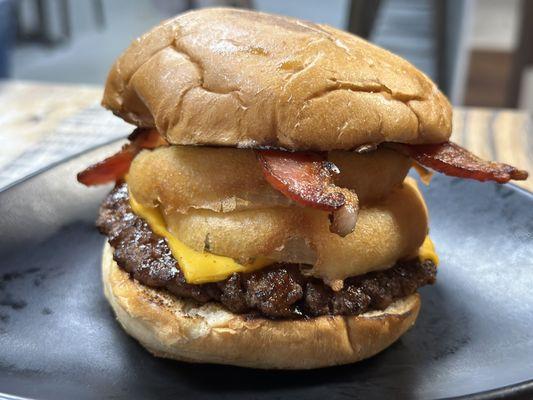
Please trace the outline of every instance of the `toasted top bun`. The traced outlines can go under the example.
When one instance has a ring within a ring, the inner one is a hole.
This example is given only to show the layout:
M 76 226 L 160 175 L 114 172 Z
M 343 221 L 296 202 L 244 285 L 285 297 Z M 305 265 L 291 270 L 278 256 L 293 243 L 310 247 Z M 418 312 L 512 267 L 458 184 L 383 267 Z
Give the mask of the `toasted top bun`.
M 203 9 L 180 15 L 163 23 L 133 42 L 114 64 L 109 74 L 102 104 L 127 121 L 142 127 L 156 127 L 172 144 L 247 147 L 269 146 L 295 150 L 349 150 L 364 144 L 385 142 L 426 143 L 447 141 L 451 131 L 451 108 L 449 102 L 430 79 L 405 60 L 348 33 L 323 25 L 318 25 L 291 18 L 235 9 Z
M 102 268 L 105 295 L 113 308 L 118 320 L 125 330 L 156 356 L 191 362 L 215 363 L 267 369 L 309 369 L 351 363 L 370 357 L 389 346 L 414 324 L 420 308 L 419 296 L 415 294 L 395 302 L 383 311 L 368 312 L 359 316 L 327 316 L 297 320 L 273 320 L 262 318 L 250 318 L 229 312 L 218 303 L 209 303 L 202 305 L 186 299 L 179 299 L 165 291 L 149 288 L 130 278 L 129 274 L 120 269 L 112 259 L 112 250 L 107 243 L 103 251 Z

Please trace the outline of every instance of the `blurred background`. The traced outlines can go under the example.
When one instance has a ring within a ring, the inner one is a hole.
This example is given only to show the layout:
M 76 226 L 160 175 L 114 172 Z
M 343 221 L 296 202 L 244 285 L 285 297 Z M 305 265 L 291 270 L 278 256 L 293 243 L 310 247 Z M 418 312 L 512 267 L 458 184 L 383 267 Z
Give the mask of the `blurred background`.
M 0 0 L 0 79 L 34 80 L 51 82 L 103 84 L 108 70 L 113 61 L 132 40 L 162 20 L 188 9 L 209 6 L 234 6 L 299 17 L 349 30 L 405 57 L 434 79 L 455 105 L 519 108 L 533 112 L 533 23 L 533 1 L 523 0 L 245 0 L 238 1 L 161 0 Z

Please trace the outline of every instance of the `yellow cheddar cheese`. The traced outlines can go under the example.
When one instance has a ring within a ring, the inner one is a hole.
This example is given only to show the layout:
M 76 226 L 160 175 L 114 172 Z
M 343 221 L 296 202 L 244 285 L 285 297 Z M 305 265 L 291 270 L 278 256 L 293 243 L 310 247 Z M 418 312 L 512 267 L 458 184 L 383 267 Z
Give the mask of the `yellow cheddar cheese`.
M 250 272 L 265 267 L 273 262 L 265 257 L 258 257 L 253 263 L 247 264 L 241 264 L 229 257 L 217 255 L 206 252 L 199 252 L 189 247 L 182 242 L 174 235 L 168 231 L 166 224 L 162 215 L 158 209 L 146 207 L 136 201 L 130 193 L 130 204 L 134 213 L 146 221 L 154 232 L 158 235 L 165 238 L 174 257 L 178 262 L 187 282 L 193 284 L 197 284 L 220 281 L 228 278 L 231 274 L 241 272 Z M 418 256 L 421 261 L 428 260 L 432 260 L 437 266 L 438 258 L 433 243 L 427 235 L 419 251 Z
M 439 261 L 439 259 L 436 253 L 434 244 L 433 243 L 429 236 L 430 235 L 427 235 L 422 245 L 419 249 L 419 253 L 418 254 L 419 260 L 422 262 L 426 260 L 430 260 L 436 265 L 438 265 Z
M 184 274 L 185 278 L 188 283 L 197 284 L 220 281 L 225 279 L 235 272 L 248 272 L 262 268 L 273 262 L 265 258 L 259 258 L 250 264 L 240 264 L 231 258 L 204 252 L 197 251 L 187 246 L 168 231 L 164 220 L 160 212 L 157 208 L 149 208 L 142 205 L 135 200 L 130 194 L 130 204 L 134 213 L 145 220 L 150 226 L 154 233 L 165 238 L 174 257 L 178 262 L 180 267 Z

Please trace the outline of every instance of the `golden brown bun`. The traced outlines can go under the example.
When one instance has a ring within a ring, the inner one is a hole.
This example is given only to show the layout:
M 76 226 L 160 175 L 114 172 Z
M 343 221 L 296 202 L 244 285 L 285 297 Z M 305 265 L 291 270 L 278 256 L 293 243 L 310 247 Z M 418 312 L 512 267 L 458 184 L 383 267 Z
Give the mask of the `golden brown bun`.
M 109 73 L 102 104 L 127 121 L 143 127 L 156 127 L 172 144 L 222 145 L 240 147 L 272 146 L 295 150 L 311 149 L 316 150 L 352 149 L 363 144 L 390 141 L 410 143 L 442 142 L 448 139 L 451 131 L 451 105 L 430 79 L 405 60 L 348 33 L 323 25 L 318 25 L 290 18 L 236 9 L 203 9 L 183 14 L 165 22 L 135 41 L 118 59 Z
M 102 269 L 105 294 L 116 314 L 118 320 L 126 331 L 156 356 L 191 362 L 200 362 L 226 364 L 265 369 L 309 369 L 351 363 L 367 358 L 383 350 L 394 342 L 414 324 L 420 308 L 420 301 L 417 294 L 395 302 L 384 311 L 369 312 L 359 316 L 348 317 L 340 316 L 327 316 L 303 320 L 273 320 L 261 318 L 250 319 L 227 311 L 217 303 L 210 303 L 200 306 L 191 301 L 178 299 L 169 293 L 144 286 L 130 278 L 129 274 L 120 269 L 113 260 L 111 247 L 107 243 L 103 250 Z

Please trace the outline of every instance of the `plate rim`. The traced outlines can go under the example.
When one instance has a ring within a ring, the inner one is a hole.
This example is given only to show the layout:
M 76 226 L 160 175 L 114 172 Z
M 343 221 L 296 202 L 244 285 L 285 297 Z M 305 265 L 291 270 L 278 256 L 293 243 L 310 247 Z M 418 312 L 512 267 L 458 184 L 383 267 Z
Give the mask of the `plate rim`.
M 528 380 L 517 382 L 517 383 L 488 390 L 451 397 L 440 398 L 439 400 L 492 400 L 512 398 L 524 398 L 521 396 L 533 394 L 533 378 Z M 86 154 L 107 146 L 124 141 L 126 137 L 112 139 L 108 141 L 91 147 L 50 164 L 12 182 L 0 189 L 0 196 L 8 192 L 48 171 L 74 160 Z M 506 185 L 533 201 L 533 192 L 519 186 L 513 183 L 507 183 Z M 0 391 L 0 400 L 37 400 L 36 398 L 19 396 Z
M 86 149 L 68 156 L 36 170 L 27 175 L 17 179 L 10 183 L 0 189 L 0 194 L 10 190 L 23 183 L 37 176 L 63 164 L 71 161 L 86 154 L 97 150 L 100 148 L 105 147 L 118 142 L 124 141 L 128 138 L 125 135 L 124 137 L 116 138 L 110 140 L 90 147 Z M 0 392 L 0 396 L 4 393 Z
M 439 400 L 485 400 L 508 399 L 519 399 L 524 398 L 521 396 L 533 394 L 533 379 L 530 380 L 522 381 L 515 384 L 505 386 L 485 391 L 452 397 L 441 399 Z

